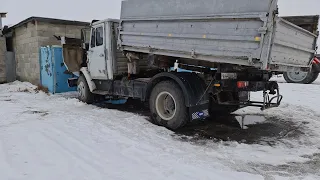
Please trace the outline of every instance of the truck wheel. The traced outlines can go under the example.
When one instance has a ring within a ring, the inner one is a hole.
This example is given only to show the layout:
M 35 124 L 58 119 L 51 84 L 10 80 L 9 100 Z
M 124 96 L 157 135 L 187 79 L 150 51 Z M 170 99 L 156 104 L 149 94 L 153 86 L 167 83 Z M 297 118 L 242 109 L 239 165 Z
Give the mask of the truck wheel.
M 313 75 L 311 79 L 310 78 L 310 83 L 308 84 L 311 84 L 318 79 L 319 75 L 319 72 L 315 72 L 311 74 L 313 74 Z
M 152 114 L 152 119 L 155 124 L 163 126 L 169 129 L 175 130 L 187 124 L 188 120 L 188 113 L 184 98 L 183 93 L 180 87 L 175 83 L 171 81 L 166 81 L 158 83 L 153 89 L 149 101 L 150 110 Z
M 319 74 L 318 72 L 308 72 L 310 73 L 304 72 L 287 72 L 283 74 L 286 81 L 286 82 L 291 83 L 307 84 L 311 84 L 312 83 L 318 78 Z
M 91 93 L 89 87 L 85 78 L 83 75 L 81 75 L 78 80 L 77 87 L 78 95 L 78 99 L 81 101 L 86 103 L 91 104 L 94 102 L 94 94 Z

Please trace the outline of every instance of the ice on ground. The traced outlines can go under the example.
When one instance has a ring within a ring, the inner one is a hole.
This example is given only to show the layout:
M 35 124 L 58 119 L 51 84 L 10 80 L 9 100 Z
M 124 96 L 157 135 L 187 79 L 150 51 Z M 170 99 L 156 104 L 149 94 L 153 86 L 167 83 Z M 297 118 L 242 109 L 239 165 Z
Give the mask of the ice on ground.
M 312 171 L 305 167 L 303 171 L 296 170 L 296 164 L 307 167 L 310 161 L 317 162 L 315 155 L 320 151 L 320 118 L 317 108 L 320 104 L 314 97 L 319 99 L 320 91 L 320 85 L 304 85 L 302 89 L 299 85 L 281 84 L 280 88 L 285 96 L 284 103 L 281 107 L 262 112 L 257 108 L 247 108 L 236 112 L 240 114 L 251 114 L 271 117 L 275 116 L 282 121 L 291 121 L 304 132 L 300 137 L 292 137 L 288 134 L 284 134 L 275 145 L 238 143 L 233 141 L 223 142 L 208 141 L 205 145 L 176 140 L 170 130 L 150 124 L 145 117 L 130 113 L 96 107 L 91 105 L 87 105 L 68 95 L 47 95 L 43 93 L 33 93 L 34 86 L 28 83 L 15 82 L 11 84 L 0 85 L 0 179 L 21 179 L 25 180 L 60 179 L 116 179 L 222 179 L 320 179 L 320 174 L 316 167 Z M 260 98 L 260 94 L 253 94 L 253 98 Z M 29 92 L 20 91 L 27 88 Z M 254 123 L 265 123 L 261 120 Z M 299 99 L 304 103 L 299 103 Z

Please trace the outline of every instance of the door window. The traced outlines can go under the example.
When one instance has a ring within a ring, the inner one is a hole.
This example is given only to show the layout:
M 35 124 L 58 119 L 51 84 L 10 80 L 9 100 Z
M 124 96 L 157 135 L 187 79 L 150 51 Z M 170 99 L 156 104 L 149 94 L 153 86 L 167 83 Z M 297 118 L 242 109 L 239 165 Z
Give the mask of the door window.
M 92 28 L 91 39 L 91 48 L 95 47 L 96 41 L 96 29 L 94 28 Z
M 96 46 L 100 46 L 103 45 L 103 27 L 100 27 L 96 28 Z
M 102 26 L 97 28 L 92 28 L 91 43 L 91 48 L 96 47 L 103 45 L 103 39 L 104 41 L 103 35 L 104 35 L 103 31 L 103 27 Z

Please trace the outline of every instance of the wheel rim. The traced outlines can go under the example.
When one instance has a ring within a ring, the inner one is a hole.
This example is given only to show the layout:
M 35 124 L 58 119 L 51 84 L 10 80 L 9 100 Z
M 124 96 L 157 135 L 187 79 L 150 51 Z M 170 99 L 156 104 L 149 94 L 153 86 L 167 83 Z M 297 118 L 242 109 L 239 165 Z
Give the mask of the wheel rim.
M 80 82 L 77 88 L 78 93 L 78 97 L 79 95 L 80 99 L 84 99 L 85 97 L 85 91 L 84 93 L 85 89 L 85 84 L 82 82 Z
M 291 81 L 296 82 L 300 82 L 304 80 L 308 75 L 308 72 L 290 72 L 288 73 L 287 74 L 288 77 Z
M 156 109 L 157 113 L 160 117 L 162 119 L 168 121 L 174 118 L 174 117 L 176 113 L 176 102 L 173 96 L 168 92 L 162 92 L 157 96 L 156 101 Z

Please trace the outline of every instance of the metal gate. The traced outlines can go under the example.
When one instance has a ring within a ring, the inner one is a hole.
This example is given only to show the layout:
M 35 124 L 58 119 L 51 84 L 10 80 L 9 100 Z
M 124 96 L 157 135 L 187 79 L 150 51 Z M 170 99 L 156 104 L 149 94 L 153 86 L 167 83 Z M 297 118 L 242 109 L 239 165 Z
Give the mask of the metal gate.
M 5 53 L 6 72 L 7 83 L 8 82 L 12 82 L 16 80 L 16 64 L 15 59 L 14 52 L 9 52 L 9 51 Z

